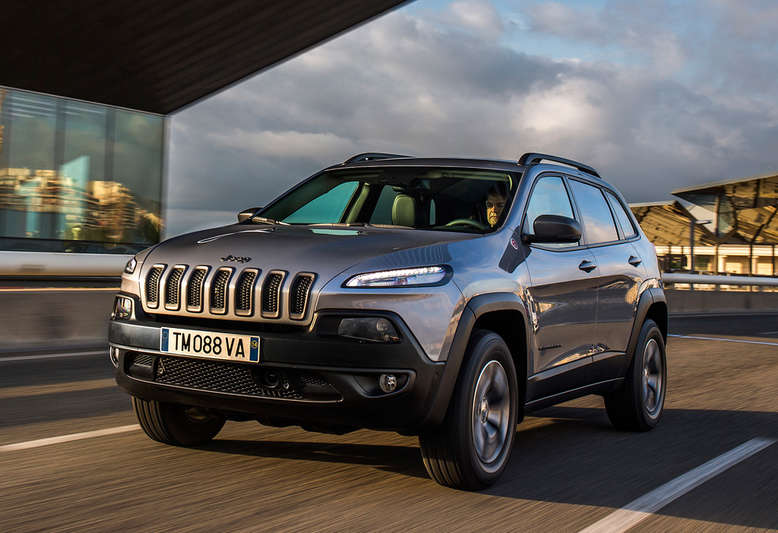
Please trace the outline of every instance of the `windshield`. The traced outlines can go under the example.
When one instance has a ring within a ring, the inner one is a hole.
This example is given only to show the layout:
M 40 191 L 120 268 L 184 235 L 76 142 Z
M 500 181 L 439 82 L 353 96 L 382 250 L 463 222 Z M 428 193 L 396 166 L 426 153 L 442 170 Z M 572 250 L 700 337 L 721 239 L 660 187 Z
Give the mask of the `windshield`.
M 487 170 L 449 169 L 434 167 L 375 168 L 336 170 L 324 172 L 286 194 L 260 213 L 254 222 L 265 222 L 269 219 L 288 224 L 341 224 L 393 226 L 426 230 L 442 230 L 486 233 L 495 230 L 503 223 L 518 182 L 519 174 Z

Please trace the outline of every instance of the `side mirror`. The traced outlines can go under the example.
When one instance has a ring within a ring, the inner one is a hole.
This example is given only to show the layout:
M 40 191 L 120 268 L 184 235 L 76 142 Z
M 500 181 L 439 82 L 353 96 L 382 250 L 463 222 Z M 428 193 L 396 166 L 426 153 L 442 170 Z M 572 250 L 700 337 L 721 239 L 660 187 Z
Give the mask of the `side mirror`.
M 582 232 L 580 224 L 574 219 L 558 215 L 540 215 L 535 220 L 533 226 L 534 234 L 524 236 L 528 242 L 547 243 L 576 243 L 580 240 Z
M 264 207 L 253 207 L 244 210 L 237 214 L 237 218 L 239 223 L 249 219 L 253 217 L 256 213 L 260 211 Z

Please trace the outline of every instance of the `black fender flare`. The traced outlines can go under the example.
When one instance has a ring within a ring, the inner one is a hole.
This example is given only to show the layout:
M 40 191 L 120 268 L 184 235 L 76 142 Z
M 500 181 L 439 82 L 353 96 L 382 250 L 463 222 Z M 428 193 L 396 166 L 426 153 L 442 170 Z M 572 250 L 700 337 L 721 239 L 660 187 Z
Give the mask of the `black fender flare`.
M 634 321 L 627 348 L 628 364 L 630 364 L 634 353 L 641 329 L 651 306 L 657 303 L 664 303 L 666 307 L 666 297 L 663 290 L 658 287 L 651 287 L 644 290 L 641 294 L 638 303 Z M 658 324 L 664 332 L 668 332 L 668 325 L 666 321 L 665 324 Z
M 487 313 L 497 311 L 519 311 L 524 319 L 526 349 L 524 357 L 529 357 L 529 342 L 530 336 L 527 310 L 522 300 L 517 294 L 510 292 L 500 292 L 478 295 L 469 300 L 462 311 L 448 354 L 444 370 L 436 390 L 432 392 L 433 397 L 428 414 L 422 425 L 438 425 L 442 423 L 445 417 L 449 403 L 458 379 L 473 329 L 479 317 Z M 523 397 L 519 404 L 524 404 Z

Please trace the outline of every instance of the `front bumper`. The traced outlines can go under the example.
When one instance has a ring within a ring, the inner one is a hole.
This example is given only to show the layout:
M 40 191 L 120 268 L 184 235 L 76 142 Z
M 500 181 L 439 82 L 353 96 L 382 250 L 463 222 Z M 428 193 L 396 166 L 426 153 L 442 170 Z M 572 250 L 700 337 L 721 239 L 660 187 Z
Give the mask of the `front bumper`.
M 312 328 L 289 331 L 251 331 L 252 324 L 229 324 L 230 329 L 220 328 L 216 321 L 191 326 L 150 321 L 110 321 L 109 342 L 117 361 L 116 382 L 131 394 L 145 399 L 199 406 L 219 410 L 236 419 L 255 418 L 272 425 L 296 424 L 312 430 L 337 431 L 365 428 L 415 433 L 429 416 L 431 407 L 441 403 L 437 397 L 446 364 L 429 360 L 407 327 L 398 316 L 388 313 L 369 312 L 370 316 L 381 315 L 391 319 L 400 333 L 401 341 L 394 344 L 367 343 L 317 334 L 316 319 Z M 257 335 L 261 338 L 261 363 L 238 363 L 192 358 L 160 353 L 160 329 L 165 326 Z M 398 380 L 398 388 L 390 393 L 381 392 L 378 382 L 380 374 L 394 374 Z M 268 372 L 280 376 L 277 387 L 268 388 Z M 354 316 L 354 311 L 326 313 L 317 317 L 337 315 Z

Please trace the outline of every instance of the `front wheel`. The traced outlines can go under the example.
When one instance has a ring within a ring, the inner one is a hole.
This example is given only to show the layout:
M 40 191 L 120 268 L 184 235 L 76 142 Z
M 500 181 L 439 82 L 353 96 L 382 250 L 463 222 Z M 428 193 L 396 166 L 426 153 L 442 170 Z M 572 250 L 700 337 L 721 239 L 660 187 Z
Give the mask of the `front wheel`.
M 213 439 L 223 427 L 225 420 L 221 415 L 193 407 L 150 400 L 146 400 L 133 396 L 132 403 L 138 422 L 146 434 L 153 440 L 167 444 L 182 446 L 194 446 L 204 444 Z
M 423 432 L 420 436 L 420 444 L 423 460 L 428 473 L 439 484 L 459 489 L 476 490 L 493 484 L 506 468 L 513 446 L 517 416 L 518 389 L 516 373 L 510 350 L 498 334 L 488 331 L 478 331 L 473 336 L 469 345 L 465 363 L 454 391 L 447 415 L 441 427 Z
M 667 374 L 665 344 L 660 330 L 653 320 L 648 319 L 642 326 L 631 364 L 626 376 L 623 388 L 604 396 L 607 413 L 612 423 L 616 428 L 637 431 L 647 431 L 656 426 L 662 416 L 667 384 Z

